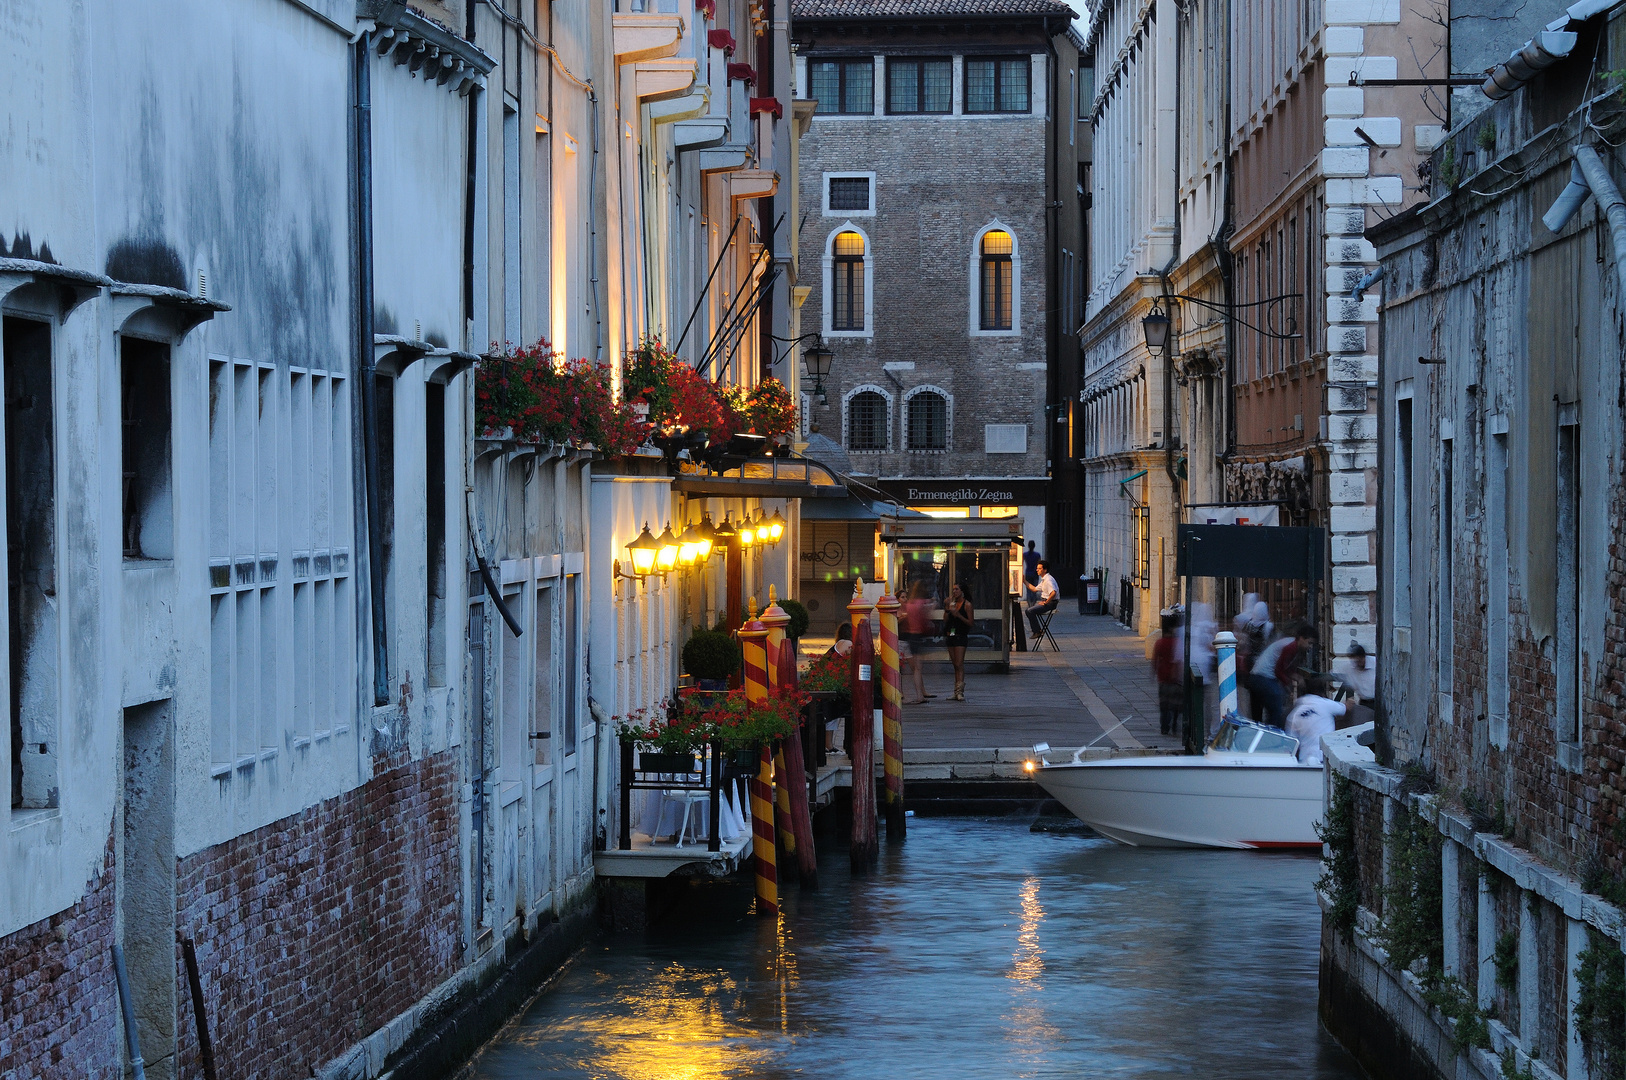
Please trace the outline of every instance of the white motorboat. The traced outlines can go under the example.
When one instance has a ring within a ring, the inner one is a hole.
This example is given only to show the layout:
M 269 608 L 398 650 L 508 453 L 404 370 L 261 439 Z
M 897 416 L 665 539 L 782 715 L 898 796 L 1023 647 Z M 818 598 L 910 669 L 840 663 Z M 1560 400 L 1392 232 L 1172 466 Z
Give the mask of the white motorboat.
M 1297 763 L 1298 740 L 1276 728 L 1228 717 L 1202 755 L 1169 755 L 1082 761 L 1082 749 L 1068 762 L 1051 763 L 1040 754 L 1033 770 L 1039 784 L 1083 822 L 1112 839 L 1134 846 L 1247 848 L 1258 849 L 1320 847 L 1314 826 L 1322 816 L 1324 797 L 1323 768 Z

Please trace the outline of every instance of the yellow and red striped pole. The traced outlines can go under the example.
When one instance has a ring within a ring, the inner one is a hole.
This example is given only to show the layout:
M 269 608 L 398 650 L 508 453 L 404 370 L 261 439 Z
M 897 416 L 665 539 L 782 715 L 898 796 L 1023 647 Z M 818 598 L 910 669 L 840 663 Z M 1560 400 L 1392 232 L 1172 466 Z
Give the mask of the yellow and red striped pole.
M 757 910 L 758 915 L 777 914 L 778 908 L 777 873 L 775 843 L 774 807 L 772 795 L 773 763 L 770 746 L 763 745 L 760 750 L 759 773 L 750 783 Z M 765 702 L 768 695 L 768 672 L 766 651 L 767 627 L 757 619 L 754 597 L 750 603 L 750 618 L 739 630 L 744 662 L 744 685 L 747 708 Z
M 767 607 L 759 619 L 768 629 L 766 644 L 766 660 L 769 691 L 777 690 L 782 683 L 783 675 L 779 659 L 781 651 L 786 648 L 785 629 L 791 618 L 777 603 L 776 588 L 770 583 Z M 779 851 L 787 855 L 795 855 L 796 840 L 791 828 L 791 812 L 785 758 L 782 747 L 776 747 L 774 752 L 775 784 L 774 791 Z M 789 873 L 792 869 L 787 863 L 786 869 Z
M 889 840 L 903 840 L 906 835 L 906 816 L 904 810 L 902 755 L 900 663 L 898 643 L 898 611 L 902 604 L 894 597 L 887 593 L 875 604 L 880 626 L 880 647 L 878 651 L 880 692 L 882 700 L 885 798 L 884 806 Z
M 853 631 L 853 645 L 850 655 L 852 750 L 851 790 L 852 794 L 852 830 L 850 848 L 851 867 L 856 874 L 868 871 L 878 859 L 878 843 L 876 833 L 876 802 L 873 763 L 874 737 L 872 672 L 874 661 L 873 641 L 868 617 L 873 606 L 862 597 L 863 580 L 858 578 L 852 600 L 847 606 Z

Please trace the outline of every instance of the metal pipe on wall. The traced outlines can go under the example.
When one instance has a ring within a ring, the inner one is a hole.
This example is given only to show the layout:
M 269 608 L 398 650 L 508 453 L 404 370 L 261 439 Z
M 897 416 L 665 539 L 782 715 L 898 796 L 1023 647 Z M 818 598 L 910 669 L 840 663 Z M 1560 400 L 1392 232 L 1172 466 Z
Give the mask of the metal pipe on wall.
M 372 200 L 371 175 L 372 167 L 370 109 L 370 31 L 362 31 L 354 46 L 355 175 L 356 369 L 361 374 L 364 473 L 374 669 L 373 692 L 375 706 L 389 703 L 388 635 L 385 604 L 382 537 L 378 530 L 380 507 L 377 399 L 375 387 Z

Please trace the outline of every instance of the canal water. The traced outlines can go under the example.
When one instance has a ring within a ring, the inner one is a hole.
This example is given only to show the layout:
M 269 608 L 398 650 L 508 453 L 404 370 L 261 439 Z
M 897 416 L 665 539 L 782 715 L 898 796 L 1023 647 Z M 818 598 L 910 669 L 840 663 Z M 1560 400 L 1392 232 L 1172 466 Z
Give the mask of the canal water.
M 707 1080 L 714 1078 L 868 1078 L 1144 1077 L 1357 1080 L 1363 1073 L 1316 1020 L 1319 912 L 1312 889 L 1320 864 L 1313 856 L 1232 852 L 1138 850 L 1082 835 L 1030 832 L 1025 821 L 915 818 L 904 845 L 883 845 L 879 871 L 856 881 L 847 874 L 845 850 L 829 844 L 817 894 L 789 890 L 779 919 L 751 917 L 738 890 L 702 889 L 658 931 L 596 942 L 583 950 L 527 1010 L 482 1052 L 467 1075 L 484 1079 Z

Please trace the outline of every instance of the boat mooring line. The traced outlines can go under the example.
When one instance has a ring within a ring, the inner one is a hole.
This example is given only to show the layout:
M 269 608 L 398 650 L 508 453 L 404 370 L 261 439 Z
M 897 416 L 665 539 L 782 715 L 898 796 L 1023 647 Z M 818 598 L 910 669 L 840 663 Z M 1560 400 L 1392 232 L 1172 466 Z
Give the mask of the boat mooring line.
M 1044 655 L 1048 664 L 1060 675 L 1064 682 L 1102 729 L 1102 734 L 1110 738 L 1116 747 L 1123 748 L 1143 748 L 1143 744 L 1127 730 L 1123 723 L 1105 704 L 1076 672 L 1069 661 L 1061 654 L 1047 651 Z

